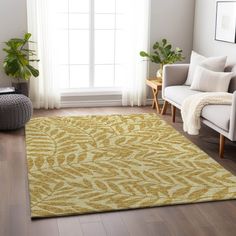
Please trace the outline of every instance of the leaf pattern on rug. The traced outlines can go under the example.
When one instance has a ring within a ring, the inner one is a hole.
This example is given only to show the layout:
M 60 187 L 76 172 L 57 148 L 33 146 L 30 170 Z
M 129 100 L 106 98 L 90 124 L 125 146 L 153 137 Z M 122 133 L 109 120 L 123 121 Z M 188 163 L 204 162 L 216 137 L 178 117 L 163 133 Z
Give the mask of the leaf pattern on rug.
M 236 199 L 236 177 L 226 170 L 159 117 L 154 114 L 137 114 L 129 115 L 91 116 L 36 118 L 31 120 L 26 127 L 26 137 L 28 174 L 32 217 L 45 217 L 70 215 L 138 208 L 187 203 L 232 199 Z

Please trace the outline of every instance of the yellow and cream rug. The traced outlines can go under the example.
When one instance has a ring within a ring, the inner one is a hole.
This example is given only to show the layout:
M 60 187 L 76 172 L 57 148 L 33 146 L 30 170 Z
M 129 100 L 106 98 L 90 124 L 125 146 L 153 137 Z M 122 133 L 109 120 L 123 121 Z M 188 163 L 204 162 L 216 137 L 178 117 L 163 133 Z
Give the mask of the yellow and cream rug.
M 139 114 L 133 115 L 94 116 L 72 117 L 35 118 L 29 122 L 26 128 L 26 135 L 28 170 L 28 174 L 31 204 L 31 217 L 47 217 L 91 213 L 167 205 L 210 201 L 232 199 L 236 199 L 236 177 L 226 170 L 164 121 L 153 114 Z

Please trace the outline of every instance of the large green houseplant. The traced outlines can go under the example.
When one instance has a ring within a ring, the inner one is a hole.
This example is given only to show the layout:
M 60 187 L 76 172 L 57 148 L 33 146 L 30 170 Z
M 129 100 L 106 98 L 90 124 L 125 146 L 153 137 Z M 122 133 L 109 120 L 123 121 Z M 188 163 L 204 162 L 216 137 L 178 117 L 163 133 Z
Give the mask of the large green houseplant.
M 6 52 L 6 56 L 3 63 L 3 67 L 6 74 L 12 78 L 12 85 L 18 90 L 22 93 L 28 96 L 28 82 L 31 77 L 38 77 L 39 75 L 39 71 L 31 65 L 29 64 L 32 62 L 39 61 L 38 59 L 34 59 L 36 55 L 34 50 L 32 50 L 28 49 L 28 44 L 34 42 L 30 41 L 31 35 L 30 33 L 26 33 L 23 38 L 13 38 L 6 42 L 5 43 L 6 47 L 3 50 Z
M 172 64 L 178 61 L 182 61 L 184 58 L 184 56 L 182 54 L 182 49 L 178 48 L 172 49 L 172 45 L 165 39 L 163 39 L 159 42 L 156 42 L 153 46 L 153 53 L 149 53 L 142 51 L 140 52 L 140 56 L 148 58 L 150 61 L 160 65 L 160 69 L 157 72 L 157 77 L 162 77 L 162 73 L 163 67 L 165 64 Z

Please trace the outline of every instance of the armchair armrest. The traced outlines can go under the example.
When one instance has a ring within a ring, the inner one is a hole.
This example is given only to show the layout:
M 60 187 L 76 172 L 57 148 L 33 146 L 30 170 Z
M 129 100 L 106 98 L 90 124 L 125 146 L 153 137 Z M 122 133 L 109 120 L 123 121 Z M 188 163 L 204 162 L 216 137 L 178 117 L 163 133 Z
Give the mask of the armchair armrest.
M 234 91 L 233 96 L 232 106 L 230 120 L 229 136 L 229 138 L 231 141 L 236 141 L 236 91 Z
M 164 93 L 166 87 L 178 85 L 183 85 L 185 82 L 187 78 L 189 68 L 189 64 L 171 64 L 169 65 L 165 65 L 163 69 L 163 81 L 162 88 L 163 86 L 162 93 L 162 97 L 165 98 Z

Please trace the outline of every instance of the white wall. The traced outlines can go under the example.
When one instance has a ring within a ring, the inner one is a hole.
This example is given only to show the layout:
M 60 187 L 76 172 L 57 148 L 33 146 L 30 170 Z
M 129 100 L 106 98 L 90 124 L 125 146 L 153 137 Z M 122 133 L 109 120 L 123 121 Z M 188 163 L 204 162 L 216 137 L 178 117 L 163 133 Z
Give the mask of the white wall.
M 152 0 L 151 19 L 151 46 L 158 40 L 163 38 L 167 38 L 175 47 L 179 47 L 183 49 L 183 52 L 186 57 L 186 62 L 188 62 L 192 50 L 193 42 L 193 34 L 194 18 L 195 4 L 195 0 Z M 153 77 L 156 71 L 157 65 L 151 63 L 150 69 L 150 73 Z M 204 0 L 209 1 L 211 0 Z
M 235 63 L 236 61 L 236 44 L 227 43 L 223 42 L 216 41 L 214 40 L 215 36 L 215 31 L 216 9 L 216 0 L 196 0 L 195 18 L 194 35 L 194 41 L 193 46 L 194 50 L 206 56 L 210 56 L 227 55 L 228 57 L 228 64 Z
M 27 21 L 26 4 L 26 0 L 0 0 L 0 86 L 6 86 L 10 85 L 10 81 L 4 73 L 2 67 L 2 65 L 4 57 L 4 52 L 1 50 L 4 46 L 3 42 L 13 37 L 19 37 L 23 35 L 27 30 Z

